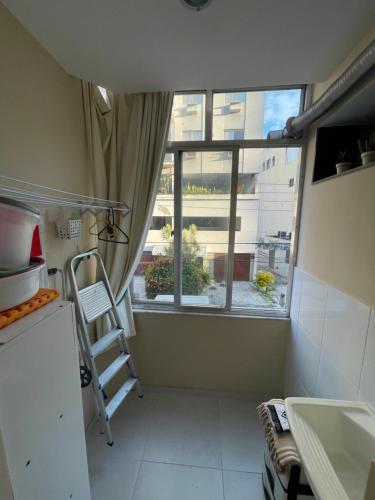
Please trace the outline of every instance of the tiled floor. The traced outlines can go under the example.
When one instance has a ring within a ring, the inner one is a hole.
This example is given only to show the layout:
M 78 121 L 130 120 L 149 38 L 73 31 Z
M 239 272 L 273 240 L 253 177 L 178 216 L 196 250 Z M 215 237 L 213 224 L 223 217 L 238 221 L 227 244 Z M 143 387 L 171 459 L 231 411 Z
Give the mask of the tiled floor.
M 103 436 L 99 434 L 96 425 L 90 428 L 87 443 L 92 495 L 93 500 L 264 500 L 260 473 L 262 468 L 264 439 L 262 429 L 258 422 L 255 409 L 257 402 L 233 395 L 218 396 L 214 393 L 197 393 L 186 391 L 159 390 L 147 391 L 143 399 L 138 399 L 133 393 L 111 421 L 115 445 L 111 448 L 107 446 Z

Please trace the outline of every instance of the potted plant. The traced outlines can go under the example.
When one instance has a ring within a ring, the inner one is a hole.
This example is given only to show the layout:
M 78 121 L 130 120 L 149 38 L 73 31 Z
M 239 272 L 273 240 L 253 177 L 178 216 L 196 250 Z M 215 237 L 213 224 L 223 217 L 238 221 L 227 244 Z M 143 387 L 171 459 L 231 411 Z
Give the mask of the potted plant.
M 364 141 L 364 145 L 361 140 L 358 140 L 359 151 L 360 151 L 363 166 L 367 166 L 373 163 L 375 163 L 375 130 L 370 133 L 369 139 Z
M 348 170 L 351 169 L 352 165 L 351 156 L 350 152 L 347 150 L 339 150 L 337 154 L 337 158 L 336 167 L 337 175 L 339 175 Z

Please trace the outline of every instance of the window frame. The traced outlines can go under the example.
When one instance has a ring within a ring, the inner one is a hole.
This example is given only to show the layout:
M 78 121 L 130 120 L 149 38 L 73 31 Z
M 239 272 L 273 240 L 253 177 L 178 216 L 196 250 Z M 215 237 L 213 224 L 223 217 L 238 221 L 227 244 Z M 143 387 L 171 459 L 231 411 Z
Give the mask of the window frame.
M 173 154 L 174 158 L 174 263 L 174 281 L 175 285 L 174 302 L 167 303 L 138 299 L 134 299 L 132 281 L 130 287 L 134 309 L 140 311 L 151 311 L 177 313 L 190 313 L 194 314 L 273 318 L 287 319 L 290 314 L 291 291 L 294 267 L 296 260 L 303 183 L 305 168 L 306 146 L 303 137 L 296 139 L 292 138 L 268 139 L 212 140 L 213 104 L 213 97 L 215 93 L 253 92 L 299 89 L 301 93 L 299 114 L 306 108 L 306 102 L 309 97 L 306 85 L 286 85 L 280 86 L 257 87 L 238 89 L 229 89 L 182 91 L 175 92 L 175 95 L 183 94 L 205 94 L 205 109 L 204 118 L 205 128 L 204 139 L 200 141 L 180 141 L 168 142 L 165 154 Z M 232 295 L 237 206 L 237 186 L 239 171 L 239 149 L 256 149 L 287 148 L 296 147 L 300 148 L 300 160 L 299 183 L 296 195 L 296 224 L 290 248 L 286 307 L 284 312 L 272 309 L 232 307 Z M 198 306 L 181 304 L 181 259 L 176 257 L 181 255 L 182 216 L 182 156 L 184 152 L 228 151 L 232 152 L 232 164 L 228 244 L 226 303 L 224 307 L 220 306 Z

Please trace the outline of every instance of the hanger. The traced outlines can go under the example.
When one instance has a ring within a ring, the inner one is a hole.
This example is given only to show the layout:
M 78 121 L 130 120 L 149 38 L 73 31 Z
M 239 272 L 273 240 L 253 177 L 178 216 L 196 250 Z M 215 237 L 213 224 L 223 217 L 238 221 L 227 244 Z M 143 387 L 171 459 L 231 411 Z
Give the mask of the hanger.
M 105 225 L 96 235 L 100 241 L 103 241 L 111 243 L 123 244 L 125 245 L 129 243 L 129 238 L 127 234 L 115 223 L 114 216 L 114 209 L 110 207 L 105 221 Z

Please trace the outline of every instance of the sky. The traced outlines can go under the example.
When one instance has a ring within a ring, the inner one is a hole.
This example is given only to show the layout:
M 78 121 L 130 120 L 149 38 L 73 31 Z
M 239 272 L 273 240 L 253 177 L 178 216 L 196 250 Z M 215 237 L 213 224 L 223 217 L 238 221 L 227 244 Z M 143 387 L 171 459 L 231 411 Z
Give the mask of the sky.
M 274 130 L 283 129 L 287 119 L 291 116 L 295 116 L 299 114 L 300 99 L 301 89 L 287 89 L 289 90 L 269 91 L 265 91 L 264 112 L 264 120 L 263 137 L 266 138 L 267 134 L 270 130 Z

